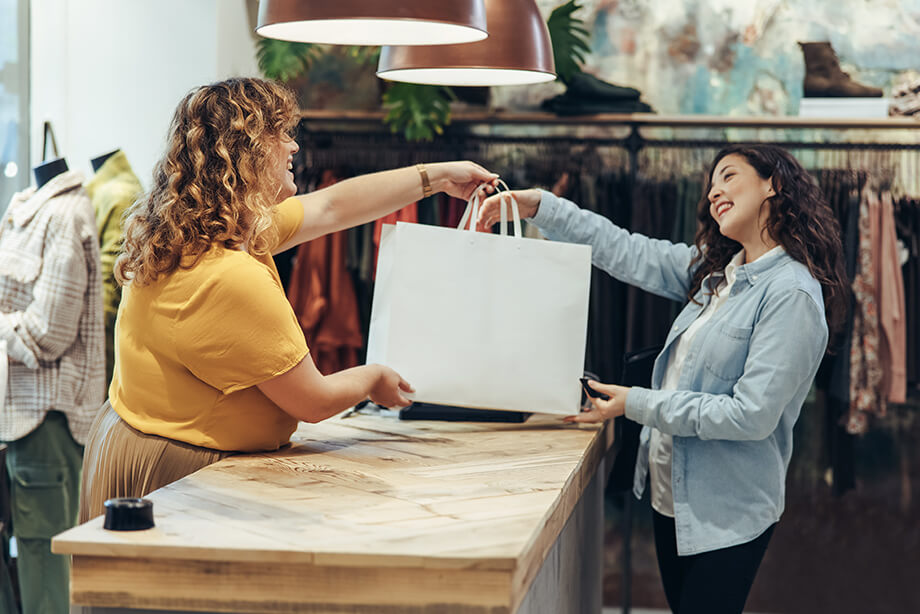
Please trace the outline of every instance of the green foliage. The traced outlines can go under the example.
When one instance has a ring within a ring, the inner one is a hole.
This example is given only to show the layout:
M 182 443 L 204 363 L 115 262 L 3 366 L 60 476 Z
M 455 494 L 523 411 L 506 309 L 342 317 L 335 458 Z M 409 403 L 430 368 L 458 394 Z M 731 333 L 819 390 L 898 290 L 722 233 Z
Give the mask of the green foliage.
M 429 85 L 421 85 L 405 83 L 394 83 L 384 94 L 383 103 L 387 113 L 383 121 L 390 127 L 392 132 L 403 131 L 408 141 L 433 140 L 435 134 L 442 135 L 444 126 L 450 123 L 450 101 L 456 98 L 448 87 Z
M 573 13 L 582 7 L 574 0 L 569 1 L 553 10 L 547 22 L 553 49 L 555 66 L 558 77 L 564 83 L 568 84 L 572 76 L 581 72 L 580 64 L 584 62 L 585 54 L 591 50 L 588 41 L 589 34 L 580 18 L 574 17 Z
M 257 59 L 260 71 L 267 78 L 285 82 L 296 78 L 307 72 L 312 64 L 323 52 L 318 45 L 310 43 L 298 43 L 260 37 L 257 43 Z
M 257 43 L 257 59 L 260 70 L 265 77 L 284 82 L 290 81 L 308 72 L 316 61 L 328 52 L 326 46 L 310 43 L 299 43 L 260 37 Z M 359 66 L 376 65 L 379 58 L 380 47 L 356 46 L 350 46 L 346 48 L 346 55 Z
M 369 65 L 375 68 L 379 60 L 380 52 L 381 47 L 361 46 L 351 46 L 347 48 L 347 55 L 355 61 L 360 66 L 365 66 Z

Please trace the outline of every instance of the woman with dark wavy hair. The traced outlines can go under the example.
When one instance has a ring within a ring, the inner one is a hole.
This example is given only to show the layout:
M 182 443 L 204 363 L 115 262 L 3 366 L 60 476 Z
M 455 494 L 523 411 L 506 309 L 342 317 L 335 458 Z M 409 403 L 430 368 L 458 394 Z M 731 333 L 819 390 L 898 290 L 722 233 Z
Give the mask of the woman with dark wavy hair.
M 155 167 L 152 189 L 127 212 L 124 245 L 114 270 L 124 287 L 115 333 L 116 361 L 109 397 L 96 418 L 86 445 L 80 511 L 81 522 L 101 513 L 106 498 L 139 497 L 234 452 L 273 450 L 287 443 L 298 421 L 319 422 L 367 398 L 386 406 L 409 405 L 403 393 L 412 389 L 393 369 L 380 365 L 364 365 L 325 376 L 316 369 L 297 319 L 286 298 L 272 255 L 314 238 L 373 220 L 439 190 L 465 200 L 484 183 L 488 192 L 496 175 L 471 162 L 448 162 L 397 169 L 356 177 L 298 197 L 291 166 L 298 147 L 292 136 L 299 117 L 295 98 L 285 86 L 261 79 L 237 78 L 193 89 L 179 104 L 170 127 L 165 155 Z
M 844 319 L 847 294 L 839 226 L 814 181 L 791 154 L 773 145 L 738 145 L 721 150 L 713 162 L 699 210 L 699 227 L 693 247 L 629 233 L 599 215 L 579 209 L 574 203 L 541 190 L 515 191 L 522 217 L 528 217 L 549 239 L 591 244 L 594 264 L 618 279 L 672 300 L 689 300 L 670 328 L 665 345 L 656 361 L 650 389 L 589 382 L 609 399 L 592 399 L 592 410 L 566 419 L 572 422 L 597 422 L 623 415 L 643 425 L 634 479 L 634 494 L 640 498 L 649 476 L 659 566 L 668 603 L 676 613 L 740 613 L 775 526 L 784 508 L 785 477 L 792 452 L 793 427 L 828 344 L 829 331 L 836 331 Z M 479 228 L 489 228 L 498 218 L 498 197 L 491 196 L 480 210 Z

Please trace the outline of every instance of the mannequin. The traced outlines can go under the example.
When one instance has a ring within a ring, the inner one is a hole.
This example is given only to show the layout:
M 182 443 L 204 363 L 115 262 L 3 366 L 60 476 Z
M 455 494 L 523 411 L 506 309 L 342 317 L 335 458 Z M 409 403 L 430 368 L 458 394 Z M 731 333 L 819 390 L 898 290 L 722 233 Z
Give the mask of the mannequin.
M 117 149 L 101 155 L 95 158 L 91 159 L 91 165 L 94 172 L 97 172 L 106 161 L 112 156 L 117 153 L 121 149 Z
M 33 169 L 36 186 L 14 195 L 4 216 L 4 226 L 0 238 L 0 253 L 16 253 L 15 275 L 7 275 L 0 287 L 1 316 L 6 353 L 1 359 L 8 365 L 4 418 L 0 423 L 0 438 L 6 445 L 6 471 L 11 477 L 11 530 L 17 544 L 16 572 L 23 612 L 69 612 L 69 564 L 66 558 L 51 553 L 51 537 L 71 527 L 76 519 L 83 441 L 104 395 L 105 358 L 100 247 L 97 240 L 85 240 L 97 234 L 92 203 L 83 183 L 82 173 L 71 171 L 54 146 Z M 13 588 L 11 577 L 0 578 L 0 608 Z M 41 488 L 15 486 L 35 484 Z
M 55 177 L 68 170 L 67 164 L 64 158 L 57 158 L 43 162 L 33 168 L 33 171 L 36 182 L 37 188 L 41 188 L 49 181 Z

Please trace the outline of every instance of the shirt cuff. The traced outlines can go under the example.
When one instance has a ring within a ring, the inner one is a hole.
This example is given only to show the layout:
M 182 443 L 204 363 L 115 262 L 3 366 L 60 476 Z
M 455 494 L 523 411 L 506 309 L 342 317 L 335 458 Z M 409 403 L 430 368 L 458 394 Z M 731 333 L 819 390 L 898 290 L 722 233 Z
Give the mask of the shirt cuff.
M 0 339 L 7 340 L 6 355 L 12 360 L 23 364 L 30 369 L 37 369 L 39 365 L 36 356 L 24 345 L 22 341 L 16 334 L 13 326 L 9 320 L 9 314 L 0 314 Z
M 651 397 L 654 391 L 648 388 L 636 387 L 631 387 L 627 394 L 625 408 L 625 416 L 637 423 L 651 426 L 650 419 L 652 417 L 651 402 Z

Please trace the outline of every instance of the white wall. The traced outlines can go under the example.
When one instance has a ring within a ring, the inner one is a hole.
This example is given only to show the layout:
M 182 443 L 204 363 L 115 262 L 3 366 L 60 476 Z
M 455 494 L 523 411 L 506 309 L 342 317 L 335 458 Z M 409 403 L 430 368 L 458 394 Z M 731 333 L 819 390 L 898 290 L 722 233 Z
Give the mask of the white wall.
M 70 167 L 91 175 L 90 159 L 117 148 L 123 149 L 145 188 L 149 187 L 154 165 L 163 152 L 167 127 L 177 103 L 191 88 L 230 76 L 257 76 L 254 48 L 245 0 L 31 0 L 31 125 L 33 166 L 41 160 L 42 121 L 52 121 L 60 152 Z

